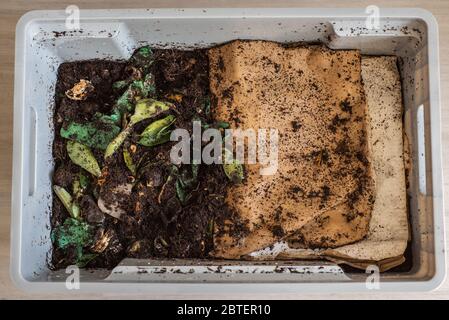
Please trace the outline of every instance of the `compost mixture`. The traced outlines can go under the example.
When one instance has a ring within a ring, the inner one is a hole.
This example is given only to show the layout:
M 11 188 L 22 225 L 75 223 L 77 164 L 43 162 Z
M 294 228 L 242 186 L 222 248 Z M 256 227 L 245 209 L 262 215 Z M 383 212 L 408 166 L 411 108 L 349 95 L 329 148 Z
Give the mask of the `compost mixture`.
M 59 67 L 56 87 L 54 120 L 55 134 L 53 149 L 55 168 L 53 179 L 54 194 L 51 221 L 53 248 L 51 264 L 55 270 L 75 263 L 81 267 L 112 268 L 125 257 L 138 258 L 205 258 L 213 248 L 214 223 L 231 215 L 224 203 L 227 186 L 231 183 L 221 165 L 171 164 L 170 151 L 175 142 L 170 141 L 170 132 L 176 128 L 184 128 L 192 133 L 192 121 L 199 120 L 203 128 L 225 128 L 228 124 L 213 121 L 210 110 L 208 60 L 206 52 L 202 50 L 184 51 L 143 47 L 135 51 L 128 61 L 91 60 L 64 63 Z
M 377 264 L 384 271 L 399 266 L 408 258 L 405 249 L 409 238 L 403 152 L 401 83 L 395 57 L 363 57 L 358 50 L 334 50 L 318 45 L 288 45 L 259 40 L 236 40 L 215 47 L 188 51 L 142 47 L 136 50 L 127 61 L 92 60 L 63 63 L 59 66 L 55 95 L 53 158 L 55 163 L 51 223 L 52 253 L 50 267 L 58 269 L 75 264 L 83 268 L 114 268 L 123 258 L 254 259 L 283 259 L 324 258 L 364 270 L 368 262 Z M 234 159 L 234 141 L 237 131 L 231 132 L 228 128 L 258 130 L 257 142 L 260 146 L 261 133 L 270 131 L 270 149 L 270 178 L 264 177 L 259 146 L 256 165 Z M 200 163 L 210 149 L 224 161 Z M 281 252 L 270 251 L 281 240 L 284 246 Z M 219 130 L 208 137 L 202 134 L 211 128 Z M 233 148 L 226 147 L 227 137 L 231 138 Z M 272 143 L 271 129 L 275 129 Z

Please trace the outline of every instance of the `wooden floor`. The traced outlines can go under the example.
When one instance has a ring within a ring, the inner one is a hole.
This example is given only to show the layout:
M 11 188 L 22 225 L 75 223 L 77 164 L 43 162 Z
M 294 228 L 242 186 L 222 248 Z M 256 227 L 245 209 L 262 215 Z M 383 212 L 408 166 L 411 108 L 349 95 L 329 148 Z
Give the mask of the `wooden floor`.
M 440 39 L 441 86 L 443 142 L 444 176 L 445 197 L 446 201 L 445 206 L 446 230 L 449 230 L 448 208 L 449 188 L 449 125 L 449 1 L 424 0 L 390 1 L 281 1 L 232 1 L 160 0 L 156 1 L 148 0 L 106 0 L 102 1 L 90 0 L 75 1 L 51 0 L 0 0 L 0 90 L 1 97 L 0 120 L 0 298 L 4 299 L 39 298 L 118 298 L 122 299 L 131 298 L 144 298 L 149 299 L 164 298 L 160 296 L 142 295 L 118 295 L 106 294 L 84 295 L 68 294 L 48 295 L 44 293 L 30 295 L 22 292 L 15 288 L 11 282 L 9 275 L 10 235 L 10 210 L 12 154 L 14 51 L 15 25 L 20 16 L 29 10 L 42 9 L 62 9 L 71 4 L 77 4 L 81 9 L 96 8 L 146 8 L 169 7 L 253 7 L 262 6 L 267 7 L 274 4 L 278 7 L 318 7 L 322 6 L 333 7 L 350 7 L 359 6 L 364 7 L 375 4 L 381 7 L 399 7 L 403 6 L 424 8 L 432 12 L 438 20 Z M 234 299 L 238 298 L 321 299 L 334 299 L 361 298 L 372 299 L 395 298 L 430 299 L 449 299 L 449 279 L 439 289 L 429 293 L 399 293 L 379 294 L 374 292 L 339 294 L 269 295 L 261 296 L 236 293 L 228 297 Z M 210 298 L 202 295 L 190 295 L 185 298 Z M 227 298 L 218 292 L 214 298 Z M 178 295 L 164 297 L 167 298 L 183 298 Z

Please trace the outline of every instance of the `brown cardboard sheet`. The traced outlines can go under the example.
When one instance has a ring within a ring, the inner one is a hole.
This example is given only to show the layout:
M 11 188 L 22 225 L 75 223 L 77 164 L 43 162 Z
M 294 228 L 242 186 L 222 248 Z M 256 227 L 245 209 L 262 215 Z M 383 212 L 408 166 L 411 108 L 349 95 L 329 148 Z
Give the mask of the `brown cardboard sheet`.
M 361 79 L 361 56 L 357 50 L 346 50 L 334 51 L 321 46 L 286 47 L 273 42 L 259 41 L 236 41 L 209 50 L 210 68 L 210 89 L 214 97 L 212 110 L 218 119 L 230 122 L 232 128 L 256 130 L 274 128 L 279 130 L 278 169 L 273 175 L 260 175 L 261 164 L 245 164 L 245 182 L 232 187 L 227 196 L 227 203 L 235 213 L 235 217 L 216 226 L 214 257 L 236 259 L 290 237 L 302 230 L 303 239 L 309 247 L 336 248 L 363 239 L 368 231 L 374 199 L 374 182 L 366 131 L 367 126 L 365 96 Z M 342 227 L 338 230 L 333 228 L 325 221 L 335 221 Z M 321 234 L 323 229 L 328 236 Z
M 368 232 L 364 239 L 355 243 L 334 248 L 313 250 L 307 249 L 299 239 L 309 238 L 309 230 L 315 228 L 314 234 L 320 233 L 331 237 L 332 230 L 345 229 L 342 225 L 336 222 L 341 218 L 335 214 L 330 221 L 335 223 L 332 228 L 317 228 L 315 220 L 300 230 L 301 237 L 295 236 L 290 238 L 289 247 L 283 250 L 276 258 L 281 259 L 300 259 L 321 257 L 339 263 L 345 263 L 355 267 L 364 269 L 368 265 L 374 264 L 378 265 L 381 271 L 385 271 L 404 262 L 404 254 L 409 236 L 406 201 L 406 181 L 404 166 L 404 150 L 403 141 L 401 83 L 395 57 L 362 57 L 362 68 L 361 72 L 366 96 L 369 123 L 368 130 L 368 141 L 371 152 L 376 189 L 374 206 Z

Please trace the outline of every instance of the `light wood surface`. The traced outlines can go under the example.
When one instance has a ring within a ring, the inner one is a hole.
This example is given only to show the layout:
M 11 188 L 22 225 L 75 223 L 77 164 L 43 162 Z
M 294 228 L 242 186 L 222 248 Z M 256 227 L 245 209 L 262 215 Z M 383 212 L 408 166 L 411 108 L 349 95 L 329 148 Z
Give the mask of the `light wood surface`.
M 9 275 L 11 194 L 12 152 L 13 104 L 15 25 L 19 17 L 28 11 L 38 9 L 64 9 L 67 5 L 76 4 L 82 9 L 95 8 L 147 8 L 170 7 L 293 7 L 364 7 L 375 4 L 381 7 L 418 7 L 426 9 L 433 13 L 438 20 L 440 41 L 441 89 L 442 113 L 443 145 L 444 173 L 446 230 L 449 230 L 448 208 L 449 188 L 449 124 L 449 63 L 449 1 L 441 0 L 419 1 L 415 0 L 401 1 L 297 1 L 220 1 L 190 0 L 186 1 L 178 0 L 130 0 L 126 1 L 118 0 L 97 1 L 93 0 L 74 1 L 50 0 L 0 0 L 0 92 L 1 96 L 0 121 L 0 299 L 9 299 L 66 298 L 70 299 L 91 298 L 114 298 L 125 299 L 142 298 L 146 299 L 175 298 L 199 299 L 211 297 L 202 295 L 189 295 L 188 297 L 177 295 L 163 297 L 156 295 L 125 295 L 109 294 L 81 295 L 72 293 L 53 295 L 44 293 L 36 294 L 27 294 L 15 288 L 11 282 Z M 252 299 L 349 299 L 353 298 L 376 299 L 449 299 L 449 282 L 447 278 L 442 286 L 438 289 L 428 293 L 386 293 L 382 294 L 374 292 L 337 294 L 311 294 L 295 295 L 291 294 L 277 295 L 245 295 L 237 292 L 231 296 L 227 296 L 217 293 L 213 298 Z M 446 243 L 448 248 L 449 236 Z

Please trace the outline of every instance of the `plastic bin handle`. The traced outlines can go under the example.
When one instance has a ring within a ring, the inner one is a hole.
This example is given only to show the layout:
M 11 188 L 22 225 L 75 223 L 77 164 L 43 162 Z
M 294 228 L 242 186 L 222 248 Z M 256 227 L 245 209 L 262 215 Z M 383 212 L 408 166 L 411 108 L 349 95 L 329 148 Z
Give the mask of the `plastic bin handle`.
M 31 196 L 34 194 L 36 187 L 36 148 L 37 140 L 36 142 L 37 136 L 37 115 L 36 111 L 32 106 L 29 109 L 30 114 L 29 119 L 29 132 L 30 136 L 29 138 L 30 144 L 29 149 L 28 168 L 29 172 L 28 177 L 28 195 Z

